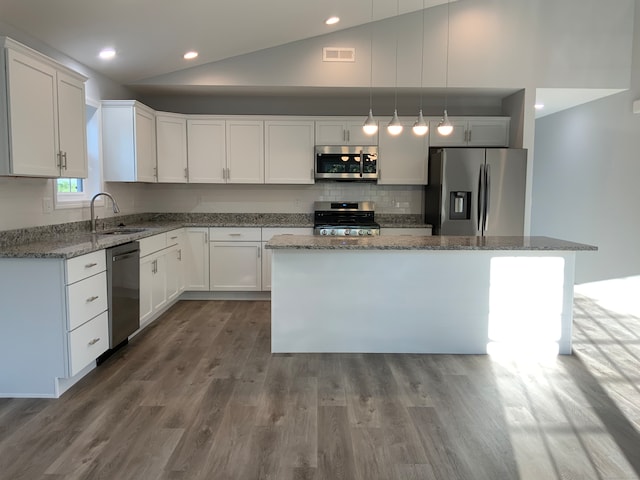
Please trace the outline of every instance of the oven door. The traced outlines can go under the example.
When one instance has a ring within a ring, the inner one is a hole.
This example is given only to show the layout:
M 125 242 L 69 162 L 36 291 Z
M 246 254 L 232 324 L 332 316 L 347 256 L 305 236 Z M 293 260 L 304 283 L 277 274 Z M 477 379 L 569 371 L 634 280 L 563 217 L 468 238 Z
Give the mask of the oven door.
M 377 147 L 373 146 L 360 147 L 348 146 L 316 146 L 315 153 L 315 179 L 322 179 L 349 180 L 377 180 L 378 176 L 377 162 L 378 156 L 377 151 Z

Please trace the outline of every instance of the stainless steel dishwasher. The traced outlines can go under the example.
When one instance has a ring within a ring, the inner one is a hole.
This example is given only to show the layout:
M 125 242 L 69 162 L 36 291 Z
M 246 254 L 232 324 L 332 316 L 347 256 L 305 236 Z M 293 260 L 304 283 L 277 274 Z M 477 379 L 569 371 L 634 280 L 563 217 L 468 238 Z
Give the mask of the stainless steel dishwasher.
M 113 349 L 128 341 L 128 336 L 137 330 L 140 324 L 139 319 L 140 306 L 139 279 L 140 266 L 139 255 L 139 242 L 130 242 L 107 249 L 107 280 L 109 317 L 109 348 Z

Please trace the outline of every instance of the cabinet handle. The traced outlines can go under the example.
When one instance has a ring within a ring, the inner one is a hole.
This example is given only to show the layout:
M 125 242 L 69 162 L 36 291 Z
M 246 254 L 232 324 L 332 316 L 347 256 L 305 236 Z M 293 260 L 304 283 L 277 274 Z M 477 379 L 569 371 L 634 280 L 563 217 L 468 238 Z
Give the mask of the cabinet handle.
M 471 142 L 472 131 L 470 130 L 468 130 L 468 142 Z
M 100 297 L 98 296 L 92 296 L 88 298 L 87 299 L 87 303 L 93 302 L 94 301 L 98 299 Z
M 174 236 L 170 237 L 170 240 L 175 240 L 179 237 L 177 236 Z
M 230 236 L 237 237 L 243 235 L 240 233 L 229 233 L 228 235 Z
M 57 161 L 56 167 L 57 166 L 61 171 L 62 167 L 61 154 L 63 152 L 59 151 L 58 151 L 56 155 Z
M 62 168 L 65 168 L 63 169 L 67 170 L 67 152 L 62 152 L 61 155 L 62 159 L 64 160 Z
M 94 263 L 89 263 L 85 265 L 85 268 L 91 268 L 97 266 L 97 263 L 93 262 Z
M 99 336 L 98 338 L 95 338 L 88 342 L 89 347 L 90 346 L 94 345 L 100 341 L 100 340 Z
M 158 172 L 157 167 L 153 167 L 153 174 L 154 178 L 158 179 L 157 178 L 158 176 Z
M 230 180 L 230 168 L 225 169 L 227 170 L 227 180 Z
M 184 172 L 185 179 L 188 179 L 188 168 L 186 168 L 185 167 Z
M 178 250 L 178 260 L 181 261 L 182 261 L 182 251 L 180 250 Z

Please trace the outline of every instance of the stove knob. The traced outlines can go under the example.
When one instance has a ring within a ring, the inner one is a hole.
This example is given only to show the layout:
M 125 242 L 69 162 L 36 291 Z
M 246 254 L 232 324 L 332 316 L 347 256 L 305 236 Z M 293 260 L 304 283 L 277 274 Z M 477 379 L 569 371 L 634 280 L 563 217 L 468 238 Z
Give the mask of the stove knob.
M 358 231 L 358 235 L 360 235 L 361 236 L 367 234 L 365 233 L 366 231 L 361 229 L 361 230 Z
M 345 236 L 349 236 L 351 233 L 352 232 L 348 229 L 345 229 L 344 234 Z
M 325 229 L 321 229 L 320 231 L 320 235 L 322 235 L 326 236 L 327 234 L 327 230 Z
M 332 230 L 331 229 L 330 234 L 335 236 L 337 234 L 336 230 Z
M 367 230 L 367 235 L 373 235 L 373 230 Z

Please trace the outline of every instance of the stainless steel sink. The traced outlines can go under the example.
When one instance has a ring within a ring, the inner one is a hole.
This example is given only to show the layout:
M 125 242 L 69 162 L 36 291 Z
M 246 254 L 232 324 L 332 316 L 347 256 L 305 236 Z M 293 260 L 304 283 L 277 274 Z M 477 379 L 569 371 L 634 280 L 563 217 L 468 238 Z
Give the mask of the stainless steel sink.
M 132 228 L 123 227 L 119 228 L 114 229 L 97 232 L 100 235 L 121 235 L 137 233 L 146 231 L 146 228 Z

